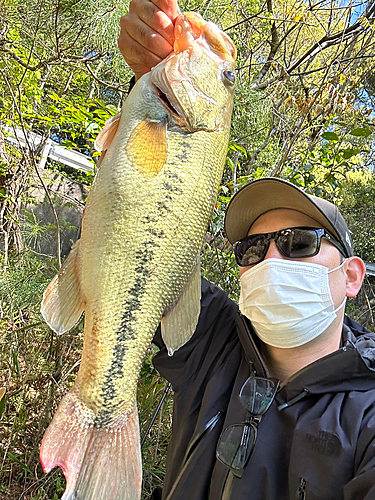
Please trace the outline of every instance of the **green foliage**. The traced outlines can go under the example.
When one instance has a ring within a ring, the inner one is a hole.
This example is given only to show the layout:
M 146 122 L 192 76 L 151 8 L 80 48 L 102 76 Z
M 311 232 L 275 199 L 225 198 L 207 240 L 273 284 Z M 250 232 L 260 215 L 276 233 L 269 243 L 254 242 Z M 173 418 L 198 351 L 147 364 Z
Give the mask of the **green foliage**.
M 370 127 L 353 128 L 344 123 L 336 123 L 334 131 L 326 131 L 321 134 L 321 139 L 313 150 L 300 150 L 298 160 L 288 161 L 285 171 L 287 178 L 310 193 L 333 200 L 335 196 L 338 196 L 346 180 L 346 173 L 365 165 L 371 157 L 371 149 L 372 131 Z
M 375 179 L 373 173 L 367 173 L 369 175 L 356 178 L 352 176 L 344 180 L 342 189 L 340 194 L 342 201 L 340 208 L 345 218 L 352 233 L 353 244 L 356 254 L 360 256 L 366 262 L 375 262 Z
M 239 293 L 238 268 L 235 262 L 233 251 L 231 246 L 225 236 L 223 224 L 225 211 L 229 198 L 224 196 L 219 196 L 211 221 L 210 226 L 205 238 L 202 249 L 201 260 L 202 276 L 219 286 L 226 291 L 233 300 L 237 300 Z
M 43 474 L 39 460 L 39 447 L 43 434 L 53 415 L 62 396 L 73 384 L 78 370 L 82 340 L 82 322 L 71 332 L 60 337 L 55 336 L 45 324 L 39 311 L 43 291 L 57 270 L 54 259 L 42 259 L 28 251 L 14 256 L 10 259 L 7 272 L 0 275 L 0 343 L 2 347 L 0 351 L 0 387 L 6 387 L 7 392 L 0 402 L 0 416 L 2 425 L 0 429 L 0 499 L 3 492 L 8 500 L 14 500 L 21 497 L 25 500 L 57 500 L 65 489 L 65 480 L 61 469 L 56 469 L 47 475 Z M 148 498 L 153 488 L 163 482 L 166 451 L 170 435 L 173 398 L 170 391 L 142 449 L 144 476 L 142 499 Z M 143 436 L 167 384 L 156 372 L 151 359 L 157 348 L 148 351 L 141 373 L 138 392 L 138 401 L 141 435 Z
M 165 462 L 167 449 L 171 434 L 171 422 L 173 403 L 172 391 L 170 389 L 146 438 L 142 450 L 143 479 L 142 494 L 142 500 L 148 499 L 156 486 L 162 485 L 165 472 Z M 162 398 L 167 386 L 166 382 L 156 371 L 152 363 L 152 356 L 157 352 L 157 348 L 153 346 L 149 350 L 144 361 L 140 376 L 138 387 L 137 398 L 141 439 L 143 439 L 158 405 Z
M 74 102 L 69 99 L 63 97 L 59 97 L 55 92 L 47 97 L 52 101 L 47 110 L 47 116 L 36 115 L 29 117 L 37 119 L 39 123 L 52 123 L 50 130 L 50 134 L 59 138 L 65 146 L 72 149 L 76 149 L 84 153 L 93 152 L 93 145 L 96 136 L 110 117 L 117 113 L 117 109 L 112 105 L 107 105 L 102 99 L 92 99 L 81 96 L 77 96 Z
M 0 277 L 1 316 L 0 323 L 0 364 L 2 368 L 0 375 L 0 385 L 6 387 L 5 401 L 0 432 L 1 452 L 0 480 L 1 490 L 11 499 L 19 498 L 26 484 L 37 482 L 24 498 L 30 500 L 33 492 L 39 486 L 38 482 L 43 473 L 38 462 L 38 450 L 42 434 L 45 428 L 55 393 L 57 383 L 61 378 L 58 366 L 60 362 L 56 349 L 57 339 L 51 338 L 51 333 L 40 316 L 39 306 L 44 289 L 56 271 L 56 266 L 54 260 L 42 261 L 29 252 L 14 255 L 10 260 L 7 269 Z M 73 354 L 68 364 L 76 361 L 77 357 Z M 72 376 L 65 371 L 67 379 Z

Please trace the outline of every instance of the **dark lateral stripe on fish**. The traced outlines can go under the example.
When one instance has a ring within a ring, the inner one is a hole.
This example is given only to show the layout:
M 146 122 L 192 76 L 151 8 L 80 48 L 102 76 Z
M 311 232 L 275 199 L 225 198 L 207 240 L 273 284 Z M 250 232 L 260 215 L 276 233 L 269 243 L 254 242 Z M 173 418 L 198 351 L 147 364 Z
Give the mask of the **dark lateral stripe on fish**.
M 113 348 L 114 358 L 108 371 L 101 389 L 101 395 L 103 399 L 105 410 L 101 410 L 97 416 L 97 423 L 101 426 L 107 425 L 112 420 L 114 412 L 124 404 L 123 400 L 116 401 L 118 396 L 117 381 L 125 376 L 124 369 L 124 361 L 126 352 L 128 348 L 127 341 L 136 339 L 137 331 L 133 326 L 137 318 L 137 312 L 141 307 L 141 300 L 150 274 L 150 270 L 147 266 L 154 259 L 154 248 L 160 246 L 159 242 L 152 240 L 147 240 L 136 253 L 136 271 L 139 276 L 135 281 L 134 285 L 129 291 L 130 298 L 124 303 L 123 308 L 124 312 L 121 321 L 120 326 L 116 333 L 116 339 Z M 160 231 L 154 235 L 158 238 L 164 237 L 164 232 Z

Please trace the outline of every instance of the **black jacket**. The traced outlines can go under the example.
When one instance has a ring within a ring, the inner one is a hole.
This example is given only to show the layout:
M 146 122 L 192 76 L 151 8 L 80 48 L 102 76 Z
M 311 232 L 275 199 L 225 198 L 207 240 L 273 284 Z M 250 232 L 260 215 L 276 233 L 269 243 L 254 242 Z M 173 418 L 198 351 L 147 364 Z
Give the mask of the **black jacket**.
M 250 323 L 239 314 L 237 306 L 218 288 L 203 279 L 202 284 L 202 308 L 196 332 L 190 341 L 169 357 L 158 331 L 154 341 L 161 349 L 154 359 L 154 364 L 161 374 L 172 383 L 174 391 L 174 408 L 172 437 L 169 448 L 162 500 L 297 500 L 342 500 L 375 500 L 375 335 L 346 317 L 342 338 L 342 347 L 337 351 L 311 364 L 298 372 L 279 390 L 273 403 L 260 422 L 254 449 L 241 478 L 237 477 L 215 458 L 216 444 L 223 428 L 233 423 L 243 422 L 247 416 L 238 399 L 239 391 L 250 373 L 249 363 L 253 365 L 258 376 L 267 376 L 267 368 L 258 351 L 256 337 L 252 334 Z

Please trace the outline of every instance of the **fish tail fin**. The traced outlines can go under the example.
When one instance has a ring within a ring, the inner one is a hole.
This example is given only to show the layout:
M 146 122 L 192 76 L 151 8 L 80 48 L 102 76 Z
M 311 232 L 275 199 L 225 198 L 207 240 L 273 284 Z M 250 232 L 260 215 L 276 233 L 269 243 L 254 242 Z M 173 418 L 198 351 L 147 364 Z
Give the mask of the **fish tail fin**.
M 99 427 L 93 423 L 93 412 L 83 404 L 72 390 L 63 399 L 54 417 L 43 438 L 40 453 L 40 458 L 44 471 L 48 472 L 56 466 L 60 466 L 66 478 L 66 489 L 61 500 L 139 500 L 141 493 L 141 484 L 142 474 L 138 418 L 136 405 L 125 414 L 109 424 Z

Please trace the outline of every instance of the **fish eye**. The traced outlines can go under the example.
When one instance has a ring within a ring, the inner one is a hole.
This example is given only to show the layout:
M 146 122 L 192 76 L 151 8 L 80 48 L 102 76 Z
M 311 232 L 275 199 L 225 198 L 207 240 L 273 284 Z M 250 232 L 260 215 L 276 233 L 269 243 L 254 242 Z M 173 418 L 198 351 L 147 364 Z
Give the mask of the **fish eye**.
M 230 83 L 232 86 L 235 82 L 236 78 L 236 76 L 234 72 L 229 70 L 225 70 L 223 73 L 224 76 L 228 83 Z

